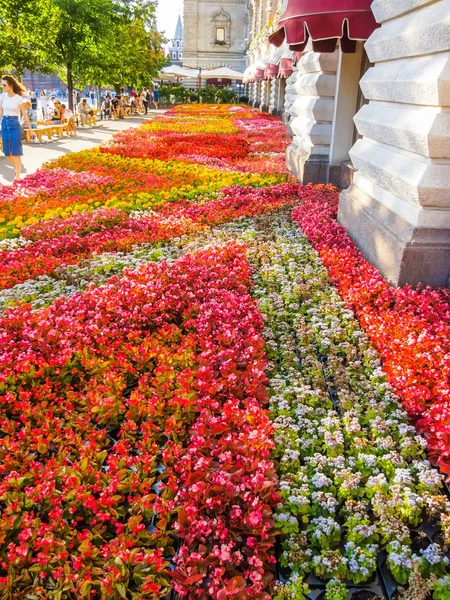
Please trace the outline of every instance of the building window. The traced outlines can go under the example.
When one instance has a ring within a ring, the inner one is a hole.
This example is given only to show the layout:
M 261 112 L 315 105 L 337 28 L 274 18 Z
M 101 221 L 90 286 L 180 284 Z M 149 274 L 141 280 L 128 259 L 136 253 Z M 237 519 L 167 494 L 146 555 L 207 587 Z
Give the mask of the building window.
M 220 43 L 224 43 L 225 41 L 225 28 L 223 27 L 217 27 L 216 30 L 216 42 Z
M 229 47 L 231 38 L 231 16 L 221 8 L 221 9 L 213 14 L 211 20 L 211 42 L 213 46 L 217 45 Z
M 174 52 L 172 54 L 173 59 L 177 60 L 175 59 L 177 59 L 177 54 L 178 53 Z

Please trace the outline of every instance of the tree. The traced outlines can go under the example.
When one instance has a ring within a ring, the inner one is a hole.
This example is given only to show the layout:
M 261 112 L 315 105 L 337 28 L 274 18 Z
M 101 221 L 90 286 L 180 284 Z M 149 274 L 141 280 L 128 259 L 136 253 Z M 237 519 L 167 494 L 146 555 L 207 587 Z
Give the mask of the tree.
M 52 0 L 0 0 L 0 67 L 11 71 L 21 80 L 25 69 L 38 70 L 45 72 L 51 72 L 56 68 L 51 56 L 54 52 L 54 38 L 58 23 L 58 11 L 55 7 Z
M 133 87 L 147 85 L 150 79 L 156 75 L 165 62 L 162 46 L 165 41 L 162 35 L 157 32 L 155 24 L 155 2 L 144 2 L 136 3 L 123 1 L 115 3 L 115 9 L 107 33 L 98 40 L 92 49 L 93 55 L 89 57 L 82 56 L 76 61 L 75 68 L 77 79 L 82 82 L 113 87 L 119 89 L 126 85 Z
M 69 105 L 73 110 L 73 97 L 74 77 L 81 83 L 116 86 L 131 85 L 143 85 L 156 75 L 164 62 L 162 47 L 165 39 L 157 32 L 155 22 L 156 0 L 0 0 L 0 66 L 8 67 L 21 77 L 25 68 L 51 73 L 58 67 L 68 86 Z
M 68 89 L 69 101 L 69 107 L 73 110 L 73 80 L 74 66 L 76 62 L 87 64 L 94 59 L 98 42 L 106 35 L 108 31 L 115 14 L 115 6 L 111 0 L 53 0 L 59 15 L 57 31 L 54 40 L 56 59 L 59 65 L 63 66 Z

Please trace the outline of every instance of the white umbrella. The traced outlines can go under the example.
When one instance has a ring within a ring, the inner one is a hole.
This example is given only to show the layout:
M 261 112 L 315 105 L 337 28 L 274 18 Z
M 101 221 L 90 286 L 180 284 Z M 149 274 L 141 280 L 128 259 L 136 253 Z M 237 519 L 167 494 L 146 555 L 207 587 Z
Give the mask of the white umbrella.
M 203 70 L 201 76 L 204 79 L 215 78 L 226 79 L 243 80 L 244 74 L 240 72 L 234 70 L 227 67 L 219 67 L 214 69 L 208 70 Z
M 189 69 L 175 65 L 171 66 L 165 67 L 161 69 L 160 74 L 161 78 L 167 77 L 184 78 L 197 78 L 200 72 L 196 69 Z

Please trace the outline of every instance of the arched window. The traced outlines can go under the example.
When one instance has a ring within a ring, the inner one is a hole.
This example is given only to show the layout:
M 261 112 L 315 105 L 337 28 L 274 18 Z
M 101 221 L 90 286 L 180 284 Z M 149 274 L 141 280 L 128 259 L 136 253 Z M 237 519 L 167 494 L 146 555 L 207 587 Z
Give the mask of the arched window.
M 231 19 L 230 15 L 222 8 L 213 14 L 211 20 L 211 31 L 212 37 L 211 41 L 212 45 L 219 45 L 229 47 L 231 38 Z

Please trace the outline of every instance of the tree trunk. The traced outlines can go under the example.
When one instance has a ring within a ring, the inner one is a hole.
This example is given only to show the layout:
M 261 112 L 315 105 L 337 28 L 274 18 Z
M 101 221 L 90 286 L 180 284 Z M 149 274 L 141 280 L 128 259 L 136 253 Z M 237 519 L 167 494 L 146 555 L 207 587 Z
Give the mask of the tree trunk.
M 68 95 L 68 99 L 69 109 L 75 112 L 73 102 L 73 82 L 72 63 L 68 62 L 66 66 L 67 70 L 67 79 Z
M 24 70 L 21 66 L 15 66 L 13 69 L 13 74 L 16 79 L 21 83 L 23 82 Z
M 97 107 L 99 111 L 100 112 L 102 104 L 101 90 L 101 86 L 99 85 L 97 86 L 98 90 L 98 94 Z
M 122 94 L 121 93 L 121 88 L 119 84 L 117 84 L 114 86 L 116 95 Z

